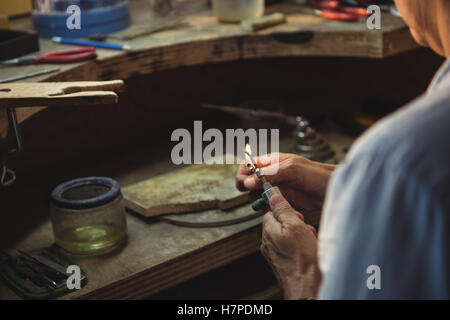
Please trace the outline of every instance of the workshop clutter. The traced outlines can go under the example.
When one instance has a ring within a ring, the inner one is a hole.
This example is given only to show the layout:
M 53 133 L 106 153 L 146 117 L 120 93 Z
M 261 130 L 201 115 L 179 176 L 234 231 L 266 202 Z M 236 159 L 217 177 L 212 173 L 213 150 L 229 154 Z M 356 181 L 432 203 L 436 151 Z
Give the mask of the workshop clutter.
M 75 289 L 80 289 L 86 285 L 87 281 L 87 275 L 81 267 L 73 262 L 62 250 L 54 246 L 34 249 L 27 251 L 17 249 L 15 256 L 2 250 L 0 252 L 0 275 L 7 285 L 20 296 L 26 299 L 45 299 L 56 298 L 70 292 Z

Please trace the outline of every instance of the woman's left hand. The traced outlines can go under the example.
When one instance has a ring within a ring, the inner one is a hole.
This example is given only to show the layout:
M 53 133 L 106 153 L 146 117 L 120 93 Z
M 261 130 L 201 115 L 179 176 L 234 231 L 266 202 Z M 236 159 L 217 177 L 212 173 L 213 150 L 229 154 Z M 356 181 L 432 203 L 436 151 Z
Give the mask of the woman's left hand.
M 289 203 L 280 195 L 271 196 L 270 203 L 271 210 L 263 217 L 263 234 L 262 238 L 261 251 L 272 268 L 286 299 L 297 299 L 312 298 L 316 297 L 321 278 L 317 260 L 317 239 L 316 230 L 311 226 L 306 224 L 302 215 L 293 209 Z

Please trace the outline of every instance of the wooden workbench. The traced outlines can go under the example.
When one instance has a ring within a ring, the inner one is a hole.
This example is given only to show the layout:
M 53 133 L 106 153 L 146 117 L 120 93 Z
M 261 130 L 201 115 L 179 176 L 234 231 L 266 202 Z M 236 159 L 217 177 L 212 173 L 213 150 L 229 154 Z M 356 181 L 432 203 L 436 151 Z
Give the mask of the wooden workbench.
M 74 258 L 75 263 L 79 264 L 88 274 L 88 284 L 80 290 L 63 297 L 65 299 L 141 299 L 146 298 L 165 289 L 214 269 L 258 250 L 261 236 L 260 218 L 238 224 L 217 228 L 200 228 L 196 229 L 181 227 L 162 222 L 152 221 L 147 223 L 133 215 L 127 214 L 128 234 L 127 243 L 120 249 L 110 254 L 92 258 Z M 18 244 L 18 248 L 27 249 L 49 246 L 54 242 L 50 221 L 46 221 L 27 236 L 25 240 Z M 0 282 L 0 299 L 14 299 L 18 298 L 13 292 Z
M 208 10 L 187 17 L 188 26 L 181 29 L 166 31 L 146 36 L 127 42 L 134 50 L 129 53 L 99 50 L 99 58 L 95 61 L 64 65 L 58 73 L 26 80 L 24 81 L 64 81 L 126 79 L 139 75 L 146 75 L 160 71 L 186 66 L 260 58 L 316 56 L 373 58 L 379 59 L 407 51 L 416 47 L 403 21 L 391 15 L 383 14 L 381 31 L 369 31 L 363 23 L 342 23 L 326 21 L 319 17 L 299 12 L 297 7 L 287 3 L 270 7 L 268 11 L 280 11 L 288 14 L 288 24 L 255 33 L 243 32 L 237 24 L 219 24 Z M 76 260 L 88 272 L 89 282 L 85 288 L 69 295 L 65 298 L 144 298 L 258 250 L 260 241 L 260 218 L 228 227 L 194 229 L 175 226 L 155 220 L 145 221 L 129 213 L 128 218 L 128 241 L 121 250 L 102 257 Z M 55 181 L 45 180 L 24 188 L 28 197 L 26 202 L 39 201 L 32 209 L 47 217 L 40 221 L 33 212 L 26 212 L 29 226 L 22 228 L 26 231 L 17 235 L 9 248 L 29 249 L 53 244 L 53 237 L 46 210 L 48 205 L 32 188 L 45 190 L 55 185 Z M 159 163 L 149 163 L 142 168 L 136 167 L 131 156 L 129 161 L 122 161 L 122 170 L 129 170 L 124 175 L 115 169 L 107 172 L 124 186 L 173 169 L 167 159 Z M 133 0 L 131 4 L 134 24 L 145 24 L 151 18 L 146 10 L 148 0 Z M 0 67 L 0 79 L 43 69 L 48 66 Z M 295 42 L 298 31 L 312 31 L 314 36 L 311 41 L 301 44 L 287 44 L 285 38 Z M 41 53 L 68 47 L 41 38 Z M 43 108 L 21 108 L 17 110 L 20 123 L 38 112 Z M 0 282 L 0 299 L 18 297 Z M 11 22 L 13 27 L 30 28 L 31 23 L 28 17 Z M 14 209 L 13 215 L 28 207 L 19 203 Z M 7 201 L 16 203 L 21 201 L 20 195 L 14 195 Z M 0 134 L 5 130 L 0 109 Z M 105 172 L 103 168 L 89 172 Z M 39 221 L 34 225 L 29 220 Z
M 73 261 L 81 266 L 87 272 L 89 281 L 86 286 L 80 290 L 63 297 L 65 299 L 136 299 L 145 298 L 224 265 L 259 250 L 261 238 L 261 225 L 262 217 L 227 226 L 207 228 L 193 228 L 176 226 L 156 219 L 146 219 L 139 215 L 127 213 L 128 235 L 127 242 L 119 249 L 108 254 L 97 257 L 72 257 Z M 54 242 L 52 229 L 48 214 L 48 202 L 33 205 L 45 218 L 20 236 L 16 235 L 17 240 L 4 249 L 12 251 L 16 249 L 29 250 L 34 248 L 51 246 Z M 168 157 L 157 161 L 149 162 L 145 161 L 113 176 L 123 187 L 177 168 Z M 342 160 L 352 140 L 346 136 L 330 132 L 323 132 L 323 136 L 331 145 L 337 154 L 337 158 Z M 0 281 L 0 299 L 17 299 L 20 298 Z M 317 226 L 320 216 L 316 213 L 304 213 L 306 221 Z M 282 139 L 280 145 L 280 150 L 286 152 L 292 147 L 293 139 Z M 124 157 L 123 162 L 128 163 L 139 155 L 131 154 Z M 116 167 L 118 160 L 110 164 Z M 32 202 L 37 200 L 28 199 Z
M 208 9 L 185 17 L 186 26 L 136 38 L 126 43 L 133 48 L 129 53 L 104 50 L 98 50 L 99 56 L 97 60 L 60 66 L 62 71 L 49 75 L 33 78 L 32 81 L 79 81 L 125 79 L 138 75 L 144 75 L 159 71 L 181 67 L 210 63 L 260 58 L 309 56 L 383 58 L 407 51 L 417 47 L 402 19 L 389 14 L 382 14 L 382 30 L 368 30 L 364 21 L 349 23 L 327 21 L 320 17 L 303 12 L 301 7 L 293 4 L 284 3 L 268 7 L 267 12 L 286 12 L 288 23 L 258 32 L 251 33 L 242 30 L 238 24 L 220 24 Z M 149 2 L 145 0 L 135 0 L 130 2 L 133 25 L 145 25 L 154 19 L 150 13 Z M 47 68 L 47 66 L 24 66 L 0 67 L 0 78 L 7 78 Z M 53 43 L 47 39 L 40 39 L 41 53 L 69 47 Z M 17 111 L 18 122 L 22 122 L 43 108 L 22 108 Z M 23 18 L 12 22 L 12 28 L 23 29 L 31 29 L 31 18 Z M 5 135 L 7 124 L 5 112 L 0 109 L 0 136 Z M 305 43 L 298 43 L 302 32 L 312 32 L 313 36 L 311 40 Z
M 131 213 L 127 214 L 128 238 L 125 244 L 112 253 L 96 257 L 73 257 L 73 261 L 81 266 L 88 275 L 88 283 L 84 288 L 64 297 L 66 299 L 135 299 L 144 298 L 247 255 L 259 249 L 261 228 L 260 229 L 261 217 L 234 225 L 217 228 L 188 228 L 176 226 L 154 219 L 146 219 Z M 44 201 L 42 207 L 36 203 L 33 207 L 42 214 L 44 219 L 38 222 L 28 231 L 19 235 L 15 232 L 7 231 L 17 239 L 6 247 L 3 242 L 1 247 L 14 253 L 13 249 L 29 249 L 49 246 L 54 243 L 53 233 L 48 214 L 48 202 Z M 151 162 L 145 162 L 113 177 L 123 186 L 175 169 L 169 157 Z M 0 299 L 18 299 L 19 297 L 0 280 Z M 21 230 L 21 223 L 17 221 L 16 230 Z M 135 158 L 136 154 L 125 157 L 129 159 Z M 31 219 L 30 213 L 27 218 Z

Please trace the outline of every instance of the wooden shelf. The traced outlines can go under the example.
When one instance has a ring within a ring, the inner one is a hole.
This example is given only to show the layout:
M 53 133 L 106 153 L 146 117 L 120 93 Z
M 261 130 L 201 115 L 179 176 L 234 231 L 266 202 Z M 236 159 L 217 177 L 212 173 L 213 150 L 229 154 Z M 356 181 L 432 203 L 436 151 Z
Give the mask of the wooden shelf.
M 248 221 L 226 226 L 206 228 L 192 228 L 173 225 L 155 218 L 147 220 L 136 214 L 127 213 L 128 239 L 123 247 L 108 254 L 96 257 L 73 257 L 72 260 L 77 263 L 88 273 L 88 284 L 82 289 L 63 297 L 63 299 L 136 299 L 145 298 L 224 265 L 259 250 L 261 238 L 261 216 Z M 29 200 L 25 205 L 42 217 L 27 230 L 17 219 L 17 225 L 0 231 L 8 234 L 15 240 L 2 249 L 14 252 L 15 249 L 27 250 L 50 246 L 55 242 L 48 213 L 48 202 L 40 197 L 34 204 L 30 196 L 35 190 L 44 188 L 38 178 L 30 188 L 21 190 L 21 197 Z M 131 166 L 125 171 L 112 175 L 123 187 L 178 168 L 166 156 L 157 161 L 146 161 Z M 336 152 L 338 160 L 342 160 L 348 147 L 354 140 L 341 134 L 323 132 L 322 136 Z M 0 299 L 18 299 L 18 296 L 0 280 Z M 129 165 L 131 159 L 138 157 L 138 154 L 125 154 L 122 159 L 111 161 L 114 168 Z M 319 225 L 320 212 L 303 212 L 307 222 L 313 225 Z M 286 152 L 291 148 L 294 141 L 290 139 L 282 139 L 280 143 L 280 150 Z M 18 212 L 19 208 L 26 209 L 16 203 L 11 212 Z M 96 172 L 106 163 L 99 163 L 97 168 L 91 168 L 92 172 Z
M 267 12 L 282 12 L 286 14 L 288 23 L 258 32 L 251 33 L 242 30 L 238 24 L 219 24 L 209 9 L 184 17 L 187 25 L 178 29 L 169 30 L 137 38 L 126 43 L 134 49 L 129 53 L 98 49 L 98 60 L 62 65 L 61 70 L 56 73 L 23 81 L 95 81 L 120 79 L 125 80 L 134 76 L 151 74 L 158 71 L 203 64 L 260 58 L 312 56 L 335 57 L 384 58 L 410 50 L 417 47 L 402 19 L 389 14 L 382 14 L 382 30 L 368 30 L 364 21 L 349 23 L 330 21 L 304 12 L 302 6 L 286 3 L 268 6 Z M 134 26 L 144 26 L 152 20 L 148 1 L 142 0 L 131 1 L 132 19 Z M 43 65 L 19 66 L 0 67 L 1 78 L 11 77 L 47 68 Z M 71 47 L 64 45 L 56 44 L 47 39 L 40 39 L 41 53 Z M 21 122 L 44 109 L 24 107 L 17 110 L 18 121 Z M 31 29 L 31 19 L 27 17 L 12 21 L 12 28 L 23 29 Z M 0 109 L 0 133 L 4 136 L 7 130 L 7 123 L 5 111 Z M 311 41 L 297 43 L 305 32 L 312 33 Z
M 261 218 L 238 224 L 219 228 L 188 228 L 176 226 L 162 222 L 155 222 L 145 223 L 142 219 L 128 214 L 128 240 L 123 248 L 110 254 L 91 258 L 73 258 L 88 274 L 88 284 L 80 290 L 63 297 L 63 299 L 142 299 L 187 280 L 219 267 L 258 250 L 261 236 Z M 28 249 L 47 246 L 53 243 L 52 228 L 48 220 L 27 236 L 25 240 L 18 244 L 18 248 Z M 0 281 L 0 299 L 18 299 L 16 295 Z
M 232 225 L 213 228 L 192 228 L 176 226 L 156 219 L 146 219 L 134 214 L 127 213 L 128 238 L 122 247 L 108 254 L 95 257 L 72 257 L 73 261 L 81 266 L 88 274 L 88 284 L 80 290 L 61 298 L 64 299 L 136 299 L 145 298 L 187 280 L 231 262 L 258 250 L 260 246 L 262 217 Z M 17 225 L 7 231 L 14 240 L 9 245 L 2 248 L 14 254 L 15 249 L 29 250 L 35 248 L 51 246 L 54 242 L 53 232 L 48 213 L 48 203 L 44 199 L 42 203 L 31 205 L 35 207 L 43 205 L 43 209 L 35 209 L 42 218 L 27 230 L 17 220 Z M 167 157 L 157 161 L 142 163 L 112 177 L 123 186 L 178 168 Z M 6 286 L 3 281 L 0 281 L 0 300 L 20 298 Z M 30 199 L 28 191 L 21 189 L 21 196 Z M 32 189 L 43 188 L 41 183 L 37 182 Z
M 134 76 L 151 74 L 159 71 L 204 64 L 262 58 L 315 56 L 330 57 L 384 58 L 417 48 L 403 20 L 384 13 L 382 17 L 382 30 L 369 31 L 363 21 L 356 23 L 343 23 L 327 21 L 319 17 L 300 12 L 301 8 L 288 3 L 269 7 L 269 12 L 284 12 L 289 16 L 287 24 L 254 33 L 242 31 L 237 24 L 219 24 L 208 10 L 185 17 L 189 25 L 181 29 L 171 30 L 137 38 L 126 43 L 134 49 L 129 53 L 98 49 L 98 60 L 61 66 L 60 72 L 23 81 L 103 81 L 117 79 L 125 80 Z M 133 215 L 128 215 L 128 242 L 122 250 L 103 257 L 75 259 L 88 272 L 89 282 L 85 288 L 64 298 L 83 298 L 144 298 L 191 278 L 237 259 L 259 249 L 261 218 L 226 227 L 193 229 L 180 227 L 157 221 L 146 222 Z M 19 248 L 24 250 L 51 245 L 53 241 L 50 223 L 47 218 L 30 230 L 21 234 L 10 249 Z M 124 186 L 170 169 L 166 161 L 161 164 L 151 164 L 143 170 L 134 167 L 126 175 L 114 177 Z M 139 25 L 147 24 L 150 18 L 147 0 L 136 0 L 131 2 L 133 23 Z M 49 67 L 42 65 L 33 66 L 0 67 L 1 79 L 43 69 Z M 45 108 L 20 107 L 16 110 L 20 123 Z M 46 39 L 40 39 L 41 53 L 70 47 L 53 43 Z M 32 28 L 29 17 L 12 21 L 12 28 L 25 29 Z M 18 298 L 0 282 L 0 299 Z M 309 42 L 296 43 L 297 37 L 303 32 L 311 32 L 313 36 Z M 0 108 L 0 134 L 6 132 L 7 126 L 4 110 Z M 26 197 L 33 193 L 32 187 Z

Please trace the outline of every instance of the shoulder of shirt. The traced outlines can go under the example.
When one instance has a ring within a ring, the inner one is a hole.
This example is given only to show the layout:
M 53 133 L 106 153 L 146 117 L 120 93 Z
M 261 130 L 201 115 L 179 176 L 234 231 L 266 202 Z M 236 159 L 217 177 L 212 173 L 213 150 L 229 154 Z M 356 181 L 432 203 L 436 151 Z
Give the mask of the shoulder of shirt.
M 398 170 L 406 176 L 417 181 L 437 197 L 448 197 L 447 193 L 450 187 L 450 83 L 430 93 L 422 96 L 377 123 L 359 138 L 351 149 L 345 161 L 350 166 L 368 157 L 377 162 L 377 165 L 385 166 L 387 170 Z

